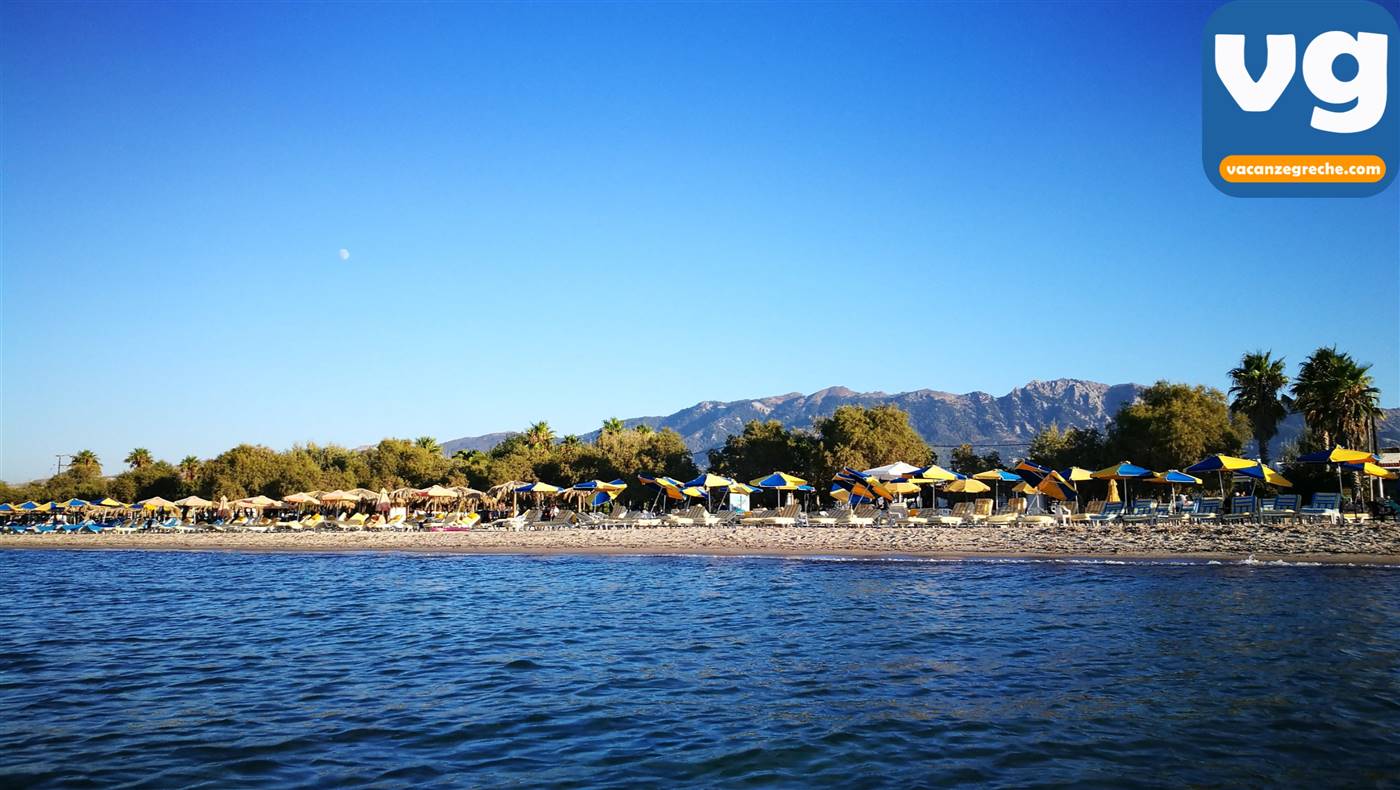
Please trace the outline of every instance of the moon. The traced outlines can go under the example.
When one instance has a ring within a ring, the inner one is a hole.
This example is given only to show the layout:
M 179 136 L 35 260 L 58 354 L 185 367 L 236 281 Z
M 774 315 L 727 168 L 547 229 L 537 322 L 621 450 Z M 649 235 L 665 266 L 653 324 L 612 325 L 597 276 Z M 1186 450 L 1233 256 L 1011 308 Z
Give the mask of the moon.
M 346 261 L 350 259 L 350 254 L 349 250 L 345 248 L 341 248 L 338 253 L 339 257 L 342 261 Z

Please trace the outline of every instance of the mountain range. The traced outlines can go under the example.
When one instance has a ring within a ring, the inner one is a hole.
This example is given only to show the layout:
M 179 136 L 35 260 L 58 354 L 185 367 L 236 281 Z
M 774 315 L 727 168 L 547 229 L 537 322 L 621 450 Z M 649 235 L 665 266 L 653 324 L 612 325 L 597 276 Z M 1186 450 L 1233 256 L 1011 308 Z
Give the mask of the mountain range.
M 1121 406 L 1136 399 L 1144 387 L 1130 383 L 1112 385 L 1076 379 L 1061 379 L 1031 382 L 999 397 L 982 392 L 959 394 L 924 389 L 901 393 L 857 392 L 838 385 L 809 394 L 793 393 L 740 401 L 704 401 L 669 415 L 639 417 L 623 420 L 628 428 L 640 425 L 677 430 L 703 466 L 705 451 L 722 445 L 728 435 L 740 432 L 747 421 L 777 419 L 790 428 L 809 428 L 817 418 L 828 416 L 839 406 L 849 404 L 868 406 L 893 403 L 909 413 L 912 426 L 932 445 L 942 447 L 965 443 L 996 447 L 1006 459 L 1017 455 L 1037 432 L 1053 423 L 1063 428 L 1104 427 Z M 508 432 L 455 439 L 442 444 L 447 455 L 462 449 L 488 450 L 512 434 Z M 1388 409 L 1380 424 L 1381 444 L 1400 444 L 1400 409 Z M 1294 414 L 1285 421 L 1273 446 L 1280 447 L 1302 431 L 1301 418 Z M 590 440 L 597 435 L 595 431 L 580 438 Z

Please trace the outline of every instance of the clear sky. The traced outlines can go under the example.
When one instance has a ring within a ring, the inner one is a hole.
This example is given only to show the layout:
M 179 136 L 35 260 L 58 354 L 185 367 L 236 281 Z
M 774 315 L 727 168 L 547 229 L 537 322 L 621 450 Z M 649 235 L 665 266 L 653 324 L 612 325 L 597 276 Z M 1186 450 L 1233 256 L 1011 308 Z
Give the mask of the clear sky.
M 134 445 L 168 459 L 213 454 L 240 441 L 369 443 L 387 435 L 453 438 L 549 421 L 561 433 L 590 431 L 605 417 L 668 413 L 703 399 L 738 399 L 842 384 L 859 390 L 1006 391 L 1033 378 L 1080 377 L 1113 383 L 1164 378 L 1219 385 L 1242 351 L 1267 347 L 1296 363 L 1318 345 L 1335 343 L 1373 365 L 1387 407 L 1400 400 L 1400 187 L 1366 200 L 1229 199 L 1209 185 L 1200 166 L 1201 29 L 1216 3 L 1188 4 L 327 4 L 4 4 L 3 9 L 3 461 L 0 478 L 18 481 L 53 471 L 54 455 L 91 447 L 111 470 Z

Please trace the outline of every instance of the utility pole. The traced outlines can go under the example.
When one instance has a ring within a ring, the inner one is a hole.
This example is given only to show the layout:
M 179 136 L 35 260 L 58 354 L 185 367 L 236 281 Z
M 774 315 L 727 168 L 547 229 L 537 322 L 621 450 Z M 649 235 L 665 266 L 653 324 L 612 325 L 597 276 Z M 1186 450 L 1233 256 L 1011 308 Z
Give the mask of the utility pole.
M 64 467 L 63 458 L 73 458 L 74 456 L 66 454 L 55 454 L 57 460 L 56 465 L 56 474 L 61 474 Z

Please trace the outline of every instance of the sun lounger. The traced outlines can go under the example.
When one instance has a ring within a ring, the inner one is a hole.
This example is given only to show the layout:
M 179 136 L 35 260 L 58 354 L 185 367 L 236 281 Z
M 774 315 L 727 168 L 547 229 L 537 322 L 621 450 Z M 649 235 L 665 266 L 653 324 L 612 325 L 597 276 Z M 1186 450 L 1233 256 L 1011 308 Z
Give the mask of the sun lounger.
M 944 526 L 958 526 L 971 523 L 972 505 L 971 501 L 963 501 L 955 504 L 952 509 L 949 515 L 938 517 L 937 523 Z
M 1023 497 L 1016 497 L 1008 502 L 1008 509 L 1001 513 L 986 517 L 986 524 L 990 526 L 1008 526 L 1017 523 L 1024 514 L 1027 508 L 1027 500 Z
M 1120 517 L 1123 511 L 1123 502 L 1106 502 L 1103 506 L 1100 512 L 1088 515 L 1088 521 L 1092 523 L 1105 523 L 1110 522 Z
M 969 517 L 974 524 L 979 524 L 984 522 L 992 515 L 993 501 L 989 498 L 981 498 L 974 500 L 972 513 Z
M 1074 513 L 1069 516 L 1070 523 L 1086 523 L 1091 521 L 1091 516 L 1101 513 L 1104 503 L 1102 500 L 1091 500 L 1080 513 Z
M 758 520 L 758 523 L 767 526 L 794 526 L 798 523 L 799 509 L 799 505 L 795 503 L 790 503 L 774 512 L 772 516 L 767 516 Z
M 1340 508 L 1341 494 L 1334 492 L 1328 493 L 1315 493 L 1312 498 L 1311 504 L 1299 510 L 1300 515 L 1313 519 L 1324 518 L 1335 522 L 1341 519 Z
M 1138 524 L 1155 522 L 1158 517 L 1158 503 L 1154 500 L 1135 500 L 1130 511 L 1121 517 L 1124 523 Z
M 698 521 L 703 523 L 704 519 L 705 509 L 701 506 L 692 506 L 684 510 L 670 513 L 662 517 L 663 522 L 669 525 L 682 526 L 690 526 L 695 525 Z
M 1231 512 L 1220 517 L 1221 522 L 1232 522 L 1257 519 L 1258 513 L 1258 501 L 1256 497 L 1250 496 L 1237 496 L 1232 498 L 1231 505 Z
M 1285 520 L 1296 515 L 1299 506 L 1300 496 L 1295 494 L 1291 494 L 1263 499 L 1260 504 L 1259 515 L 1263 519 L 1276 522 Z

